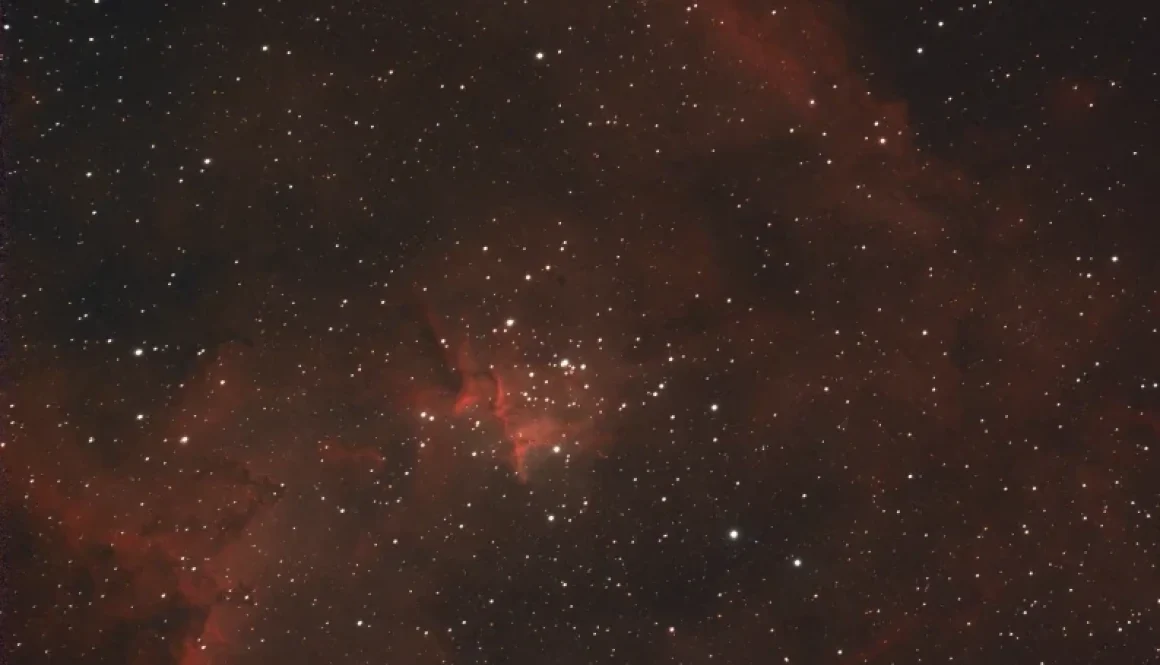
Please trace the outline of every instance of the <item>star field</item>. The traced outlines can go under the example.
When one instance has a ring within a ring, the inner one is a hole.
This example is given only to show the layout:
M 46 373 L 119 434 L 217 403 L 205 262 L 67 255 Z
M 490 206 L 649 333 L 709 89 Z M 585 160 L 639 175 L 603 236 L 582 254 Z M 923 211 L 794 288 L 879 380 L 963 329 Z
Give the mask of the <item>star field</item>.
M 132 665 L 966 664 L 1160 663 L 1160 487 L 1160 335 L 1155 188 L 1158 92 L 1155 19 L 1135 7 L 1075 2 L 574 2 L 154 2 L 70 0 L 3 8 L 5 206 L 2 483 L 4 663 Z

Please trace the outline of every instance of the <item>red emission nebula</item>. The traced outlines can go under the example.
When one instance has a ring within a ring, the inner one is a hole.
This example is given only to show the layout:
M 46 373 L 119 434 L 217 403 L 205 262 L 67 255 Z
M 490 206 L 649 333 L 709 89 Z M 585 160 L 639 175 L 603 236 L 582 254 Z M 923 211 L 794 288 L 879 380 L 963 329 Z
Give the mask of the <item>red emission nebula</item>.
M 1159 662 L 1160 383 L 1157 164 L 1155 25 L 1132 9 L 1061 3 L 662 2 L 314 3 L 287 0 L 275 4 L 56 3 L 5 12 L 6 105 L 2 429 L 2 662 L 80 665 L 704 665 L 965 663 L 1083 665 Z
M 545 453 L 562 454 L 567 458 L 583 449 L 591 451 L 596 443 L 594 419 L 600 414 L 603 400 L 595 395 L 589 380 L 598 380 L 599 373 L 588 370 L 587 364 L 566 358 L 553 358 L 550 363 L 521 362 L 520 339 L 531 335 L 517 328 L 517 320 L 508 318 L 477 342 L 478 346 L 490 346 L 492 353 L 473 353 L 468 341 L 449 342 L 441 336 L 439 343 L 445 348 L 448 367 L 454 374 L 460 389 L 453 395 L 429 389 L 419 391 L 415 400 L 420 418 L 452 417 L 472 428 L 495 426 L 502 432 L 501 454 L 521 479 L 527 480 L 530 464 L 544 457 Z M 441 326 L 432 325 L 432 330 L 438 332 Z

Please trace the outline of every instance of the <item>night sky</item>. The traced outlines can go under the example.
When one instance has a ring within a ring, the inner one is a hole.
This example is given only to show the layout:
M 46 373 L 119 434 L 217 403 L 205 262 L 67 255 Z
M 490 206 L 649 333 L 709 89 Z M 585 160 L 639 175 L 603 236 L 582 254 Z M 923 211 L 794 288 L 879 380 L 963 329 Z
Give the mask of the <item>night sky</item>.
M 1126 3 L 1067 0 L 894 1 L 232 0 L 30 0 L 3 13 L 5 210 L 2 484 L 3 662 L 59 665 L 571 665 L 1136 664 L 1160 662 L 1160 157 L 1160 19 Z

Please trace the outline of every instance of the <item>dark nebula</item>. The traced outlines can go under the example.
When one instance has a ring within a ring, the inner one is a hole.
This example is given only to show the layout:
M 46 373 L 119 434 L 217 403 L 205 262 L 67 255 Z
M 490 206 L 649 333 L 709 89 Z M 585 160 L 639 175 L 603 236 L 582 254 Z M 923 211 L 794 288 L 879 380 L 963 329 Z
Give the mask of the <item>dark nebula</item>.
M 123 665 L 1024 664 L 1160 663 L 1160 379 L 1157 18 L 1128 3 L 982 1 L 964 4 L 786 0 L 551 2 L 147 2 L 80 0 L 5 4 L 3 19 L 5 202 L 3 396 L 3 663 Z

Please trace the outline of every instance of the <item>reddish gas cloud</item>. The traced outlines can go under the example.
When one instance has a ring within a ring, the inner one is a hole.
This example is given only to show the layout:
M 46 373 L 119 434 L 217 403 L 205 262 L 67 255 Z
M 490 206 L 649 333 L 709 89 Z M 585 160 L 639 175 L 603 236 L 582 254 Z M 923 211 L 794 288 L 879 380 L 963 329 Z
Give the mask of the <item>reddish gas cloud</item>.
M 521 480 L 527 480 L 533 460 L 547 453 L 557 453 L 564 449 L 579 453 L 575 446 L 590 450 L 595 445 L 593 408 L 591 395 L 585 395 L 573 368 L 565 360 L 550 364 L 517 363 L 509 359 L 507 364 L 484 363 L 470 349 L 468 343 L 461 343 L 450 356 L 461 388 L 453 396 L 436 388 L 419 389 L 416 393 L 417 408 L 432 417 L 456 419 L 467 427 L 481 426 L 486 430 L 497 430 L 503 438 L 503 455 L 509 466 Z
M 446 475 L 446 465 L 455 464 L 446 451 L 466 443 L 475 453 L 498 457 L 520 480 L 529 481 L 539 462 L 598 454 L 608 439 L 601 434 L 601 422 L 609 415 L 606 408 L 626 386 L 626 367 L 617 350 L 592 344 L 605 333 L 612 339 L 630 315 L 618 302 L 630 294 L 617 294 L 617 285 L 589 263 L 600 255 L 585 227 L 541 223 L 537 214 L 505 212 L 513 236 L 522 238 L 524 254 L 490 252 L 486 235 L 464 234 L 431 248 L 428 260 L 420 262 L 413 279 L 418 287 L 402 298 L 415 303 L 416 321 L 402 338 L 404 353 L 383 392 L 403 396 L 395 403 L 412 422 L 434 421 L 423 430 L 420 455 L 436 477 Z M 713 267 L 700 252 L 695 259 L 681 265 L 674 255 L 652 260 L 650 278 L 673 276 L 669 288 L 656 288 L 657 297 L 674 297 L 697 288 L 712 290 L 711 274 L 698 278 L 680 270 L 691 266 L 707 272 Z M 502 310 L 491 305 L 495 288 L 508 291 Z M 454 424 L 454 431 L 446 431 L 440 423 Z M 679 252 L 688 252 L 690 245 L 681 242 Z M 560 215 L 540 211 L 550 220 Z
M 456 483 L 492 463 L 531 484 L 558 459 L 590 457 L 637 441 L 607 436 L 624 408 L 658 440 L 703 421 L 705 375 L 746 377 L 721 403 L 749 431 L 706 446 L 702 461 L 734 446 L 769 446 L 769 461 L 730 470 L 744 488 L 777 485 L 801 473 L 787 461 L 797 446 L 836 462 L 824 471 L 861 505 L 877 499 L 899 465 L 933 460 L 978 468 L 996 452 L 1017 475 L 1074 478 L 1085 492 L 1045 488 L 1032 505 L 1043 515 L 1079 509 L 1100 519 L 1104 543 L 1131 539 L 1117 468 L 1160 433 L 1155 411 L 1123 406 L 1101 413 L 1087 408 L 1105 395 L 1060 396 L 1056 386 L 1112 353 L 1127 303 L 1112 284 L 1077 286 L 1063 277 L 1075 271 L 1037 251 L 1033 262 L 998 256 L 980 269 L 961 259 L 959 233 L 930 199 L 953 209 L 982 209 L 979 236 L 984 247 L 1017 252 L 1038 227 L 1022 181 L 1012 176 L 980 187 L 953 162 L 931 158 L 916 147 L 906 103 L 884 96 L 851 64 L 842 14 L 817 3 L 795 2 L 760 10 L 734 0 L 708 0 L 691 14 L 675 4 L 651 7 L 646 20 L 690 21 L 695 40 L 672 51 L 718 73 L 699 73 L 700 97 L 736 108 L 738 121 L 721 131 L 722 117 L 680 119 L 667 129 L 675 139 L 654 162 L 640 156 L 657 99 L 624 92 L 644 78 L 627 66 L 616 84 L 582 94 L 567 80 L 568 107 L 618 107 L 635 125 L 623 143 L 579 137 L 570 156 L 593 182 L 625 189 L 609 203 L 541 203 L 530 185 L 484 215 L 474 198 L 394 282 L 387 295 L 419 312 L 411 316 L 373 306 L 344 321 L 357 335 L 318 337 L 340 313 L 326 307 L 334 295 L 297 282 L 246 275 L 247 297 L 222 321 L 260 310 L 271 342 L 256 373 L 254 352 L 238 342 L 210 348 L 182 375 L 172 403 L 160 404 L 137 430 L 121 406 L 135 396 L 120 369 L 97 377 L 71 371 L 90 361 L 74 359 L 21 380 L 21 432 L 3 453 L 11 479 L 4 506 L 37 552 L 52 552 L 48 578 L 15 580 L 22 592 L 70 603 L 57 584 L 99 584 L 109 603 L 65 619 L 41 615 L 20 633 L 56 635 L 81 624 L 79 653 L 127 633 L 123 662 L 210 665 L 216 647 L 229 647 L 256 596 L 237 579 L 237 561 L 261 572 L 262 557 L 300 559 L 275 575 L 253 573 L 277 591 L 294 568 L 316 564 L 285 538 L 295 530 L 328 535 L 344 528 L 329 488 L 375 497 L 351 543 L 327 549 L 316 569 L 382 562 L 386 545 L 432 529 L 459 503 Z M 744 203 L 763 215 L 738 239 L 722 239 L 717 214 L 693 191 L 674 196 L 682 171 L 669 154 L 692 160 L 790 135 L 814 153 L 817 170 L 783 194 L 757 179 Z M 940 636 L 988 614 L 981 608 L 1011 592 L 986 573 L 973 589 L 980 598 L 947 615 L 894 613 L 860 643 L 849 644 L 843 663 L 887 659 L 933 622 Z M 1026 448 L 1026 432 L 994 434 L 1011 421 L 1055 418 L 1062 410 L 1075 415 L 1067 430 L 1083 432 L 1084 465 L 1054 464 Z M 795 302 L 770 280 L 756 287 L 734 264 L 728 242 L 774 248 L 768 264 L 807 264 L 809 290 Z M 375 184 L 338 140 L 317 142 L 310 162 L 333 165 L 339 185 L 311 176 L 307 189 L 319 200 L 341 202 Z M 967 581 L 1011 562 L 999 539 L 977 539 L 967 549 L 932 557 L 936 568 Z M 1107 92 L 1092 82 L 1070 80 L 1047 92 L 1048 116 L 1071 129 Z M 865 260 L 836 277 L 848 229 L 819 211 L 848 211 L 855 225 L 902 233 L 872 238 Z M 471 516 L 479 531 L 429 557 L 457 569 L 509 525 Z M 424 569 L 406 576 L 406 591 L 384 602 L 410 618 L 440 571 Z M 131 436 L 116 439 L 69 409 L 95 397 Z M 415 470 L 407 480 L 325 485 L 324 479 L 369 469 L 377 481 L 393 466 Z M 166 245 L 210 249 L 222 240 L 193 226 L 166 236 Z M 769 633 L 766 624 L 739 610 L 721 629 L 730 642 L 749 625 L 755 639 Z M 290 528 L 262 518 L 286 507 L 281 479 L 298 481 Z M 1043 541 L 1043 551 L 1080 552 L 1085 537 L 1060 532 Z M 682 628 L 678 643 L 701 655 L 691 662 L 717 662 L 722 655 Z M 893 528 L 877 505 L 854 523 L 874 534 Z M 304 95 L 294 113 L 329 112 L 326 95 Z M 286 423 L 257 423 L 253 403 L 291 414 Z M 686 398 L 668 401 L 660 384 L 684 373 Z M 1006 142 L 981 130 L 969 142 L 1005 154 Z M 987 365 L 973 374 L 958 348 L 974 345 Z M 1146 556 L 1118 553 L 1125 570 L 1150 570 Z M 268 166 L 265 151 L 233 150 L 257 170 Z M 766 216 L 787 238 L 779 244 L 758 236 Z M 234 239 L 267 234 L 264 226 L 232 224 Z M 390 636 L 416 653 L 431 648 L 418 637 Z M 358 418 L 340 417 L 352 401 L 374 406 Z M 862 563 L 871 572 L 891 555 L 878 549 Z M 362 274 L 341 295 L 369 291 Z M 358 352 L 367 372 L 340 366 Z M 994 517 L 953 513 L 955 525 Z M 276 317 L 293 312 L 293 326 L 278 332 Z M 162 209 L 180 208 L 175 194 L 160 197 Z M 1116 442 L 1122 429 L 1140 439 L 1133 446 Z M 804 421 L 825 434 L 791 429 Z M 657 94 L 688 95 L 683 84 Z M 977 330 L 963 323 L 983 311 Z M 911 241 L 932 252 L 907 253 Z M 252 443 L 255 429 L 272 442 Z
M 188 379 L 180 400 L 139 420 L 149 446 L 116 438 L 98 428 L 62 427 L 74 392 L 92 388 L 77 376 L 66 382 L 53 371 L 26 377 L 18 401 L 27 417 L 21 423 L 20 437 L 4 448 L 4 468 L 23 486 L 5 491 L 5 511 L 10 519 L 10 539 L 23 552 L 39 552 L 58 577 L 53 581 L 31 578 L 14 579 L 15 589 L 33 597 L 60 596 L 60 605 L 71 605 L 68 594 L 84 588 L 101 601 L 75 607 L 75 630 L 59 648 L 119 653 L 125 664 L 181 663 L 187 665 L 209 663 L 203 651 L 225 640 L 220 609 L 252 603 L 253 597 L 219 562 L 242 538 L 257 517 L 281 497 L 282 488 L 271 480 L 253 475 L 245 463 L 212 451 L 213 434 L 244 401 L 242 355 L 227 345 L 207 353 Z M 50 621 L 44 616 L 29 619 L 34 622 Z M 46 581 L 57 589 L 39 588 Z M 24 400 L 39 402 L 39 410 Z M 153 419 L 164 424 L 151 428 Z

